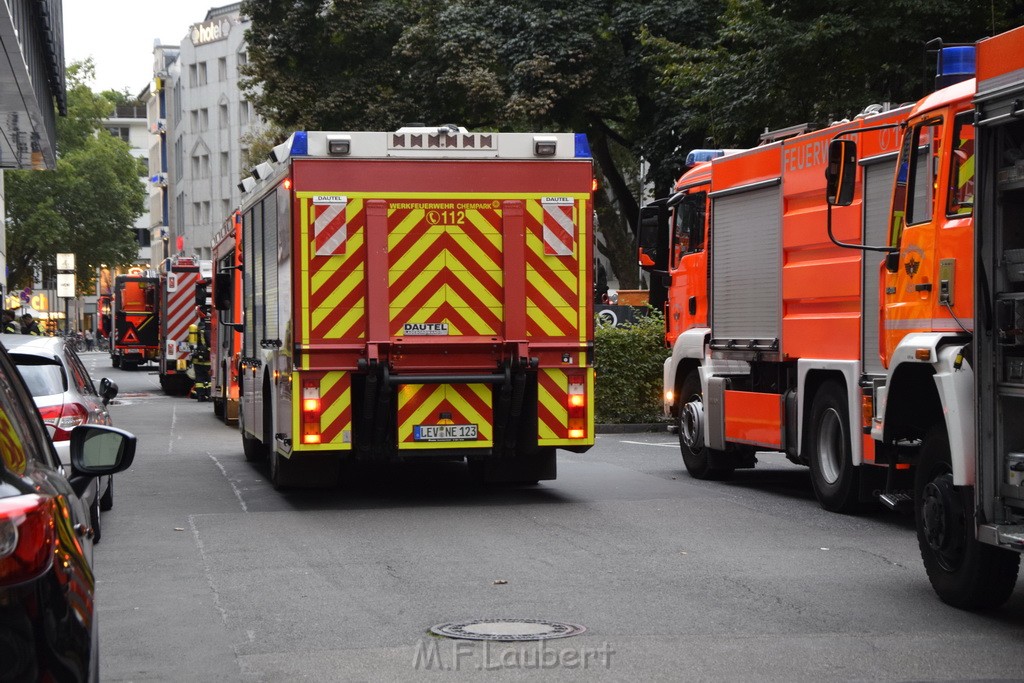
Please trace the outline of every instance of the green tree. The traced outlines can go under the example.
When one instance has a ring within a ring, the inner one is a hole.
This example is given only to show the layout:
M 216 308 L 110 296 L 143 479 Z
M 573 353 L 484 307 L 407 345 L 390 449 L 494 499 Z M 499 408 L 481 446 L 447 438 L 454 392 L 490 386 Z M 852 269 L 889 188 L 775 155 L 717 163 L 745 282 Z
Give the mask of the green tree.
M 663 195 L 694 135 L 678 126 L 675 113 L 665 108 L 676 104 L 655 94 L 656 72 L 641 37 L 644 33 L 694 47 L 709 45 L 718 2 L 654 0 L 640 1 L 529 0 L 512 4 L 494 0 L 442 2 L 438 0 L 247 0 L 241 9 L 253 20 L 247 37 L 250 57 L 245 88 L 258 113 L 285 128 L 334 129 L 392 129 L 409 122 L 456 123 L 477 130 L 561 130 L 587 133 L 602 180 L 602 227 L 619 284 L 631 287 L 636 281 L 635 256 L 629 246 L 637 217 L 641 156 L 651 165 L 649 176 Z
M 648 59 L 659 75 L 656 88 L 685 115 L 685 126 L 706 132 L 719 147 L 747 147 L 757 144 L 760 132 L 806 122 L 822 125 L 858 114 L 867 104 L 888 102 L 896 104 L 916 100 L 934 88 L 934 56 L 926 61 L 925 42 L 941 36 L 947 44 L 959 42 L 971 43 L 1017 24 L 1024 8 L 1019 0 L 936 0 L 924 3 L 913 0 L 864 0 L 826 5 L 810 0 L 727 0 L 714 29 L 716 37 L 712 44 L 696 47 L 649 34 L 643 37 L 650 50 Z
M 138 178 L 145 173 L 139 160 L 133 157 L 127 144 L 104 131 L 100 123 L 111 113 L 113 105 L 109 99 L 93 93 L 88 84 L 94 74 L 90 60 L 68 66 L 68 116 L 57 121 L 58 160 L 54 171 L 13 171 L 6 174 L 8 284 L 11 289 L 31 286 L 36 267 L 51 273 L 57 252 L 76 253 L 76 280 L 84 292 L 88 290 L 99 265 L 121 266 L 130 264 L 137 256 L 137 245 L 133 225 L 144 209 L 145 190 Z

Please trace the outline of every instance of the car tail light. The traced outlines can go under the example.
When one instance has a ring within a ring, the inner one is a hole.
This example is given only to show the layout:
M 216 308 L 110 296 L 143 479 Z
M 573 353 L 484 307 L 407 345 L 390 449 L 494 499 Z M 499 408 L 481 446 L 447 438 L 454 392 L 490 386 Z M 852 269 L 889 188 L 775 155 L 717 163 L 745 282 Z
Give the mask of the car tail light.
M 38 409 L 45 424 L 55 428 L 52 437 L 52 441 L 64 441 L 70 439 L 70 430 L 89 421 L 89 412 L 81 403 L 67 403 L 60 406 L 52 406 Z
M 321 410 L 321 403 L 319 389 L 319 383 L 315 381 L 303 381 L 301 418 L 302 424 L 302 444 L 321 444 L 320 422 Z
M 38 495 L 30 494 L 0 500 L 0 585 L 9 586 L 29 581 L 45 573 L 50 567 L 54 553 L 55 534 L 53 510 L 51 501 Z
M 580 439 L 586 437 L 586 425 L 587 403 L 585 376 L 572 374 L 568 378 L 567 408 L 568 412 L 568 436 L 572 439 Z

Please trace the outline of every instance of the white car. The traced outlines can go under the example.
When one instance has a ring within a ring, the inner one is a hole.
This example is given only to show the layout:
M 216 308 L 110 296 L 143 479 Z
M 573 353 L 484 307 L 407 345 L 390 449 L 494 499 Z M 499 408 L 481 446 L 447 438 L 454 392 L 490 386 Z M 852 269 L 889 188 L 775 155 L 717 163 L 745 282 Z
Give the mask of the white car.
M 8 350 L 31 393 L 62 464 L 70 469 L 70 431 L 76 427 L 85 424 L 112 425 L 106 404 L 117 394 L 118 386 L 106 378 L 102 378 L 98 392 L 81 359 L 73 350 L 67 347 L 63 338 L 0 333 L 0 341 Z M 90 512 L 90 522 L 95 533 L 94 542 L 99 542 L 101 534 L 99 514 L 113 507 L 113 489 L 112 476 L 98 477 L 82 497 Z

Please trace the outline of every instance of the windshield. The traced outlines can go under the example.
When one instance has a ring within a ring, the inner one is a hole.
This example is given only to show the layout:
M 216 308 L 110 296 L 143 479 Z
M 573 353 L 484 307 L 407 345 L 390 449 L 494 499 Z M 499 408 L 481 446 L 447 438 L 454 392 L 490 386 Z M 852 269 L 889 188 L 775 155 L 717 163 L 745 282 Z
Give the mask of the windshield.
M 64 393 L 67 389 L 67 379 L 62 367 L 55 361 L 49 361 L 40 358 L 14 355 L 16 364 L 32 396 L 37 397 Z

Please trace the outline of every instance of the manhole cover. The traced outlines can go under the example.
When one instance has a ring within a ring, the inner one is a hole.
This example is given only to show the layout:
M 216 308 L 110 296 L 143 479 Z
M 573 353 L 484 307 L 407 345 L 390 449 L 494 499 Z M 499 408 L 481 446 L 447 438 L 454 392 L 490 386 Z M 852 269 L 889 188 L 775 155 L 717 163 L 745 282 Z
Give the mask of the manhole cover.
M 440 624 L 432 627 L 431 632 L 437 635 L 459 639 L 497 641 L 505 642 L 532 641 L 570 637 L 586 632 L 585 626 L 535 619 L 481 619 L 465 622 Z

